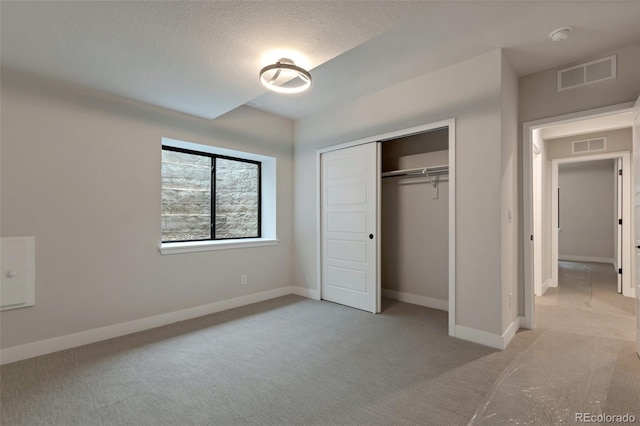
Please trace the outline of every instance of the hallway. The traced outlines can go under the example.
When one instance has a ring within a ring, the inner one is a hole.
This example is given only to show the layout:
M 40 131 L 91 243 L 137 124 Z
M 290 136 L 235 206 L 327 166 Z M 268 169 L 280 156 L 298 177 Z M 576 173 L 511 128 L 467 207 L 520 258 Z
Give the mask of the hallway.
M 617 279 L 615 271 L 610 264 L 594 263 L 585 263 L 561 261 L 558 268 L 559 286 L 555 288 L 549 288 L 543 296 L 536 298 L 536 322 L 538 328 L 543 329 L 595 337 L 602 337 L 631 342 L 635 342 L 635 307 L 633 298 L 624 297 L 617 293 Z
M 616 415 L 631 414 L 640 422 L 640 361 L 635 351 L 635 312 L 634 301 L 617 293 L 616 275 L 612 265 L 593 263 L 559 262 L 559 287 L 548 289 L 544 296 L 536 298 L 536 331 L 520 331 L 539 334 L 535 342 L 515 359 L 498 380 L 488 401 L 476 418 L 481 424 L 524 424 L 574 424 L 577 413 Z

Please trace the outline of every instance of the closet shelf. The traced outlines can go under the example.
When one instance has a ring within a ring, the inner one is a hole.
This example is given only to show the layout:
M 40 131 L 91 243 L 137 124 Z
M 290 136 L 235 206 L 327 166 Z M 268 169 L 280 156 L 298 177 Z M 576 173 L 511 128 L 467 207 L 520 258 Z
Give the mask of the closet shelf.
M 444 176 L 448 175 L 449 171 L 448 165 L 443 165 L 441 166 L 435 166 L 418 168 L 398 170 L 392 171 L 384 172 L 380 175 L 384 178 L 391 177 L 409 176 L 424 177 Z

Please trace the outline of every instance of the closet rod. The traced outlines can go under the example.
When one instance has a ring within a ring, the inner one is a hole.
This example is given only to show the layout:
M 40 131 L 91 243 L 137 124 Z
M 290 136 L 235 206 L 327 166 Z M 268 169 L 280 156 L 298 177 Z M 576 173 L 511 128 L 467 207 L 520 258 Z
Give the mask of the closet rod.
M 388 177 L 411 176 L 420 176 L 424 177 L 439 176 L 448 175 L 449 168 L 446 164 L 442 166 L 423 167 L 421 168 L 407 169 L 385 172 L 380 175 L 384 178 Z

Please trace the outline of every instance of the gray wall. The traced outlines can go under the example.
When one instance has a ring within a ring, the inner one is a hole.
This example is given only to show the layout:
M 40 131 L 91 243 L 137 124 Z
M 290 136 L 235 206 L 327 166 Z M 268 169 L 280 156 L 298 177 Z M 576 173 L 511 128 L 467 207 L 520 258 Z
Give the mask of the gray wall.
M 76 87 L 51 82 L 3 69 L 1 93 L 2 124 L 1 193 L 1 236 L 36 236 L 36 303 L 35 307 L 0 312 L 2 349 L 18 345 L 161 314 L 291 285 L 292 199 L 292 122 L 245 106 L 213 121 L 200 119 Z M 277 225 L 280 244 L 276 246 L 168 255 L 161 256 L 158 249 L 161 238 L 161 137 L 166 137 L 277 157 Z M 240 285 L 240 274 L 248 274 L 248 285 Z
M 619 129 L 601 132 L 597 132 L 561 138 L 548 139 L 545 141 L 549 150 L 549 159 L 553 159 L 571 157 L 576 157 L 584 155 L 589 155 L 607 152 L 629 151 L 633 150 L 632 127 Z M 572 154 L 572 146 L 574 141 L 597 138 L 607 137 L 607 149 L 603 151 Z
M 560 260 L 565 256 L 592 257 L 613 261 L 615 256 L 614 247 L 614 223 L 616 214 L 614 181 L 615 177 L 613 159 L 559 164 L 558 171 L 558 180 L 560 191 L 560 231 L 558 236 L 559 254 Z
M 503 206 L 502 189 L 503 179 L 515 178 L 515 158 L 503 165 L 501 139 L 501 104 L 506 100 L 501 97 L 503 67 L 501 50 L 496 50 L 404 82 L 331 108 L 323 113 L 296 121 L 295 128 L 294 208 L 295 256 L 294 283 L 302 287 L 317 289 L 317 248 L 316 225 L 318 219 L 316 167 L 316 149 L 450 118 L 456 118 L 456 251 L 457 255 L 456 276 L 456 324 L 498 335 L 503 334 L 502 301 L 502 218 Z M 510 93 L 510 98 L 515 98 L 518 93 Z M 513 246 L 505 249 L 515 251 L 517 247 Z M 515 136 L 509 143 L 515 145 Z
M 560 92 L 556 91 L 556 74 L 557 70 L 574 64 L 566 64 L 562 66 L 519 78 L 519 116 L 520 126 L 518 147 L 522 147 L 522 124 L 526 122 L 627 102 L 634 102 L 640 94 L 640 43 L 625 47 L 586 58 L 576 63 L 582 63 L 616 54 L 618 58 L 618 75 L 615 79 Z M 518 193 L 518 204 L 520 208 L 518 234 L 519 259 L 518 266 L 518 280 L 521 284 L 518 300 L 518 310 L 520 315 L 524 315 L 524 244 L 530 242 L 523 239 L 523 204 L 522 191 Z M 518 148 L 518 170 L 522 170 L 522 148 Z M 518 188 L 522 188 L 523 181 L 522 173 L 518 173 Z
M 606 52 L 586 58 L 576 63 L 582 63 L 617 54 L 617 78 L 559 92 L 557 90 L 556 71 L 574 64 L 569 64 L 520 78 L 520 100 L 519 105 L 520 121 L 525 122 L 580 111 L 626 102 L 635 101 L 640 93 L 640 45 L 636 44 L 613 51 Z

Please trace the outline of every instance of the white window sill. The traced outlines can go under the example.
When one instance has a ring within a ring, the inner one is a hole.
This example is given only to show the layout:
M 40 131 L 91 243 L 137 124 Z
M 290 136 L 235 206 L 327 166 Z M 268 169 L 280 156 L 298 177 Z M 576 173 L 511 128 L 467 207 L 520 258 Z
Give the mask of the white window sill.
M 205 251 L 234 249 L 254 247 L 273 246 L 279 243 L 279 239 L 265 238 L 258 238 L 254 239 L 236 239 L 212 241 L 179 242 L 171 243 L 162 243 L 159 248 L 161 254 L 163 255 Z

